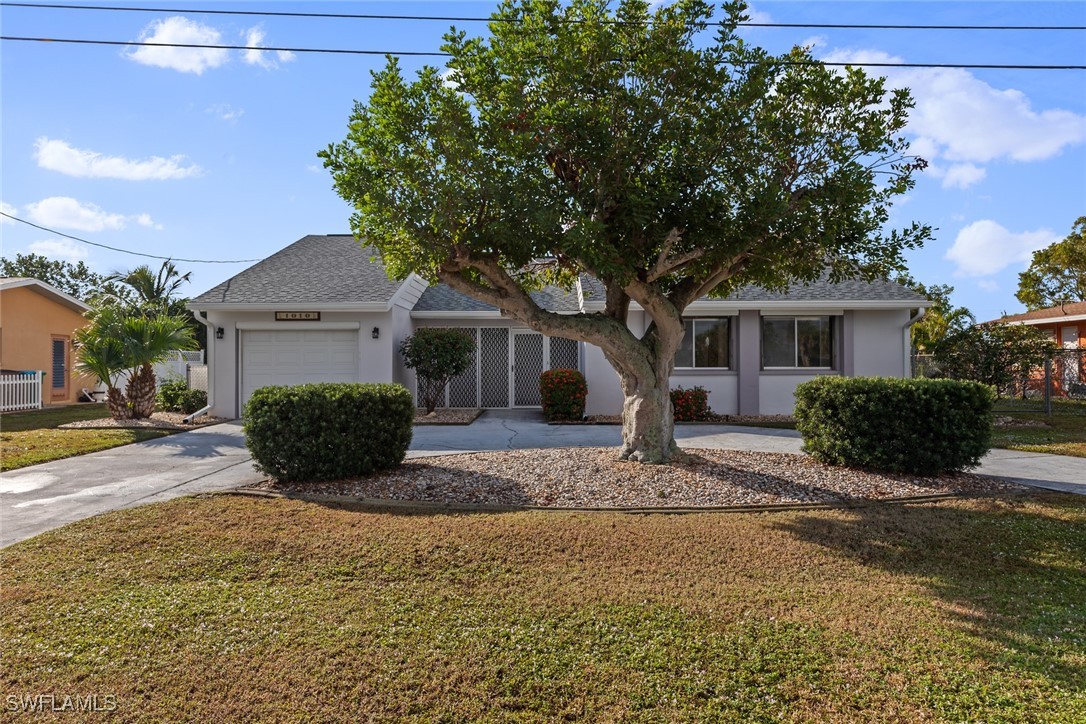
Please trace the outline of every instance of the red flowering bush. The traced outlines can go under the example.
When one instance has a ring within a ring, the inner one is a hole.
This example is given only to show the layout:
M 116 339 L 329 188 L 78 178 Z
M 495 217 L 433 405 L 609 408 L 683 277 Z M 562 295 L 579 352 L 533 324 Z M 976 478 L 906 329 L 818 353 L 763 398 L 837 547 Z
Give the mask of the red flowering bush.
M 708 392 L 705 388 L 698 386 L 687 389 L 680 386 L 671 390 L 670 395 L 674 411 L 674 419 L 678 422 L 686 422 L 706 420 L 711 416 L 708 401 Z
M 557 368 L 543 372 L 540 378 L 540 389 L 544 418 L 549 421 L 562 420 L 581 420 L 584 414 L 587 386 L 584 376 L 578 370 Z

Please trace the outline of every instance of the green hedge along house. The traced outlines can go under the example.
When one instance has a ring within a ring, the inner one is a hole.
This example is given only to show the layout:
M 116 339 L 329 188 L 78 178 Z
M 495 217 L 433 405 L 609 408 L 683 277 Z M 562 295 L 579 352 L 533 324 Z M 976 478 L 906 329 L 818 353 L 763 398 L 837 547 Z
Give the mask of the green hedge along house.
M 497 309 L 441 285 L 430 286 L 414 274 L 402 281 L 389 280 L 376 250 L 360 246 L 351 235 L 309 235 L 193 299 L 188 306 L 209 326 L 209 413 L 235 419 L 254 390 L 265 385 L 316 382 L 399 382 L 415 392 L 414 374 L 404 367 L 397 350 L 401 341 L 423 326 L 462 328 L 475 342 L 476 352 L 472 367 L 449 384 L 442 406 L 495 408 L 539 408 L 539 376 L 544 370 L 558 367 L 581 369 L 588 383 L 586 414 L 619 414 L 623 400 L 618 376 L 595 345 L 539 334 L 502 315 Z M 930 302 L 895 282 L 823 281 L 778 293 L 750 287 L 724 299 L 702 298 L 686 309 L 686 332 L 671 385 L 708 388 L 711 408 L 721 414 L 787 414 L 793 410 L 795 386 L 818 375 L 909 377 L 910 329 Z M 571 314 L 604 310 L 604 287 L 594 278 L 583 276 L 571 291 L 547 288 L 532 295 L 547 310 Z M 636 333 L 643 333 L 649 320 L 641 308 L 632 303 L 627 325 Z

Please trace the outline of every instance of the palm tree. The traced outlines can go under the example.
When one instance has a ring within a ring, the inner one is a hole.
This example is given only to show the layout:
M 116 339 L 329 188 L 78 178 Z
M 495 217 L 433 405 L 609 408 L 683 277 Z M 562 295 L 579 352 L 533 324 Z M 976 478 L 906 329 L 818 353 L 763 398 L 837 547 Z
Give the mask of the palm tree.
M 107 406 L 114 419 L 136 419 L 149 417 L 154 412 L 156 381 L 153 365 L 165 359 L 171 350 L 192 349 L 196 344 L 187 318 L 162 312 L 154 314 L 133 314 L 117 305 L 107 305 L 91 312 L 90 324 L 76 332 L 77 371 L 97 376 L 107 387 Z M 127 376 L 127 383 L 123 392 L 117 386 L 123 376 Z
M 184 299 L 179 296 L 179 288 L 190 281 L 191 271 L 182 275 L 171 260 L 166 260 L 156 274 L 148 265 L 143 265 L 126 272 L 117 272 L 107 277 L 107 281 L 117 281 L 123 283 L 135 293 L 140 306 L 154 310 L 165 310 L 175 315 L 183 310 Z

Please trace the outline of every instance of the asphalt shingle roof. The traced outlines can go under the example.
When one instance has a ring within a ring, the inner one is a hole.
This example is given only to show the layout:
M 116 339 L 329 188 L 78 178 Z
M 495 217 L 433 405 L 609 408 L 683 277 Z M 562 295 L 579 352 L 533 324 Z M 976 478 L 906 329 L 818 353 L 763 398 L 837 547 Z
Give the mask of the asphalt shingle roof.
M 305 237 L 193 299 L 189 305 L 230 303 L 277 304 L 302 304 L 388 302 L 403 283 L 389 279 L 374 247 L 363 247 L 350 235 L 310 235 Z
M 727 297 L 723 301 L 786 302 L 819 302 L 864 301 L 898 301 L 912 303 L 926 302 L 925 298 L 897 282 L 882 280 L 871 282 L 847 280 L 834 284 L 825 279 L 806 285 L 795 285 L 785 292 L 767 290 L 756 286 L 743 287 Z M 597 279 L 582 274 L 581 282 L 586 302 L 602 302 L 605 297 L 605 288 Z
M 1072 302 L 1060 306 L 1040 309 L 1018 314 L 1005 316 L 993 321 L 1004 323 L 1009 322 L 1026 322 L 1040 320 L 1052 320 L 1057 321 L 1061 318 L 1066 316 L 1086 314 L 1086 302 Z
M 496 311 L 496 307 L 462 294 L 443 284 L 429 286 L 424 292 L 412 311 Z M 575 291 L 566 292 L 556 287 L 548 286 L 542 290 L 531 292 L 530 296 L 544 309 L 555 312 L 579 312 L 578 299 Z

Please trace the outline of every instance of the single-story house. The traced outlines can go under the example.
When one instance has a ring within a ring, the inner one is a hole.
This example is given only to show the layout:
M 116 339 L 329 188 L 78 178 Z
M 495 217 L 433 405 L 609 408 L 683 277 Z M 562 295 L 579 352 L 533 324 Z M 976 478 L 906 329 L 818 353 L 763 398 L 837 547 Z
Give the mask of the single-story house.
M 88 305 L 51 285 L 34 278 L 6 277 L 0 279 L 0 366 L 5 372 L 44 371 L 42 398 L 43 404 L 76 402 L 84 387 L 93 388 L 98 382 L 91 377 L 73 376 L 73 354 L 72 341 L 75 331 L 88 323 L 84 315 L 90 309 Z
M 1001 317 L 992 323 L 1030 325 L 1047 334 L 1064 352 L 1054 357 L 1051 369 L 1053 394 L 1080 396 L 1086 393 L 1086 302 L 1076 302 L 1054 307 Z M 1036 370 L 1033 384 L 1043 385 L 1039 381 L 1044 379 L 1044 371 Z
M 472 368 L 451 382 L 443 403 L 451 407 L 539 407 L 539 374 L 549 367 L 580 368 L 588 383 L 587 414 L 619 414 L 623 404 L 618 376 L 595 345 L 539 334 L 506 317 L 495 308 L 439 284 L 431 286 L 413 274 L 401 282 L 389 279 L 375 249 L 361 247 L 351 235 L 309 235 L 190 301 L 189 306 L 209 327 L 209 402 L 212 414 L 237 418 L 252 392 L 263 385 L 327 381 L 399 382 L 415 390 L 414 374 L 403 366 L 398 350 L 400 342 L 422 326 L 462 328 L 477 344 Z M 901 377 L 910 376 L 909 329 L 930 302 L 897 283 L 848 281 L 836 284 L 823 281 L 781 293 L 748 287 L 725 299 L 700 299 L 687 309 L 687 331 L 671 386 L 702 386 L 708 389 L 711 408 L 721 414 L 776 414 L 792 412 L 795 385 L 819 375 L 875 375 Z M 584 276 L 571 292 L 549 288 L 533 294 L 546 309 L 565 314 L 603 310 L 603 288 L 596 279 Z M 646 313 L 633 304 L 627 323 L 636 334 L 645 331 Z
M 1062 349 L 1086 349 L 1086 302 L 1075 302 L 1059 306 L 1036 310 L 1018 314 L 1003 316 L 993 322 L 1002 324 L 1021 324 L 1033 326 L 1049 335 Z

